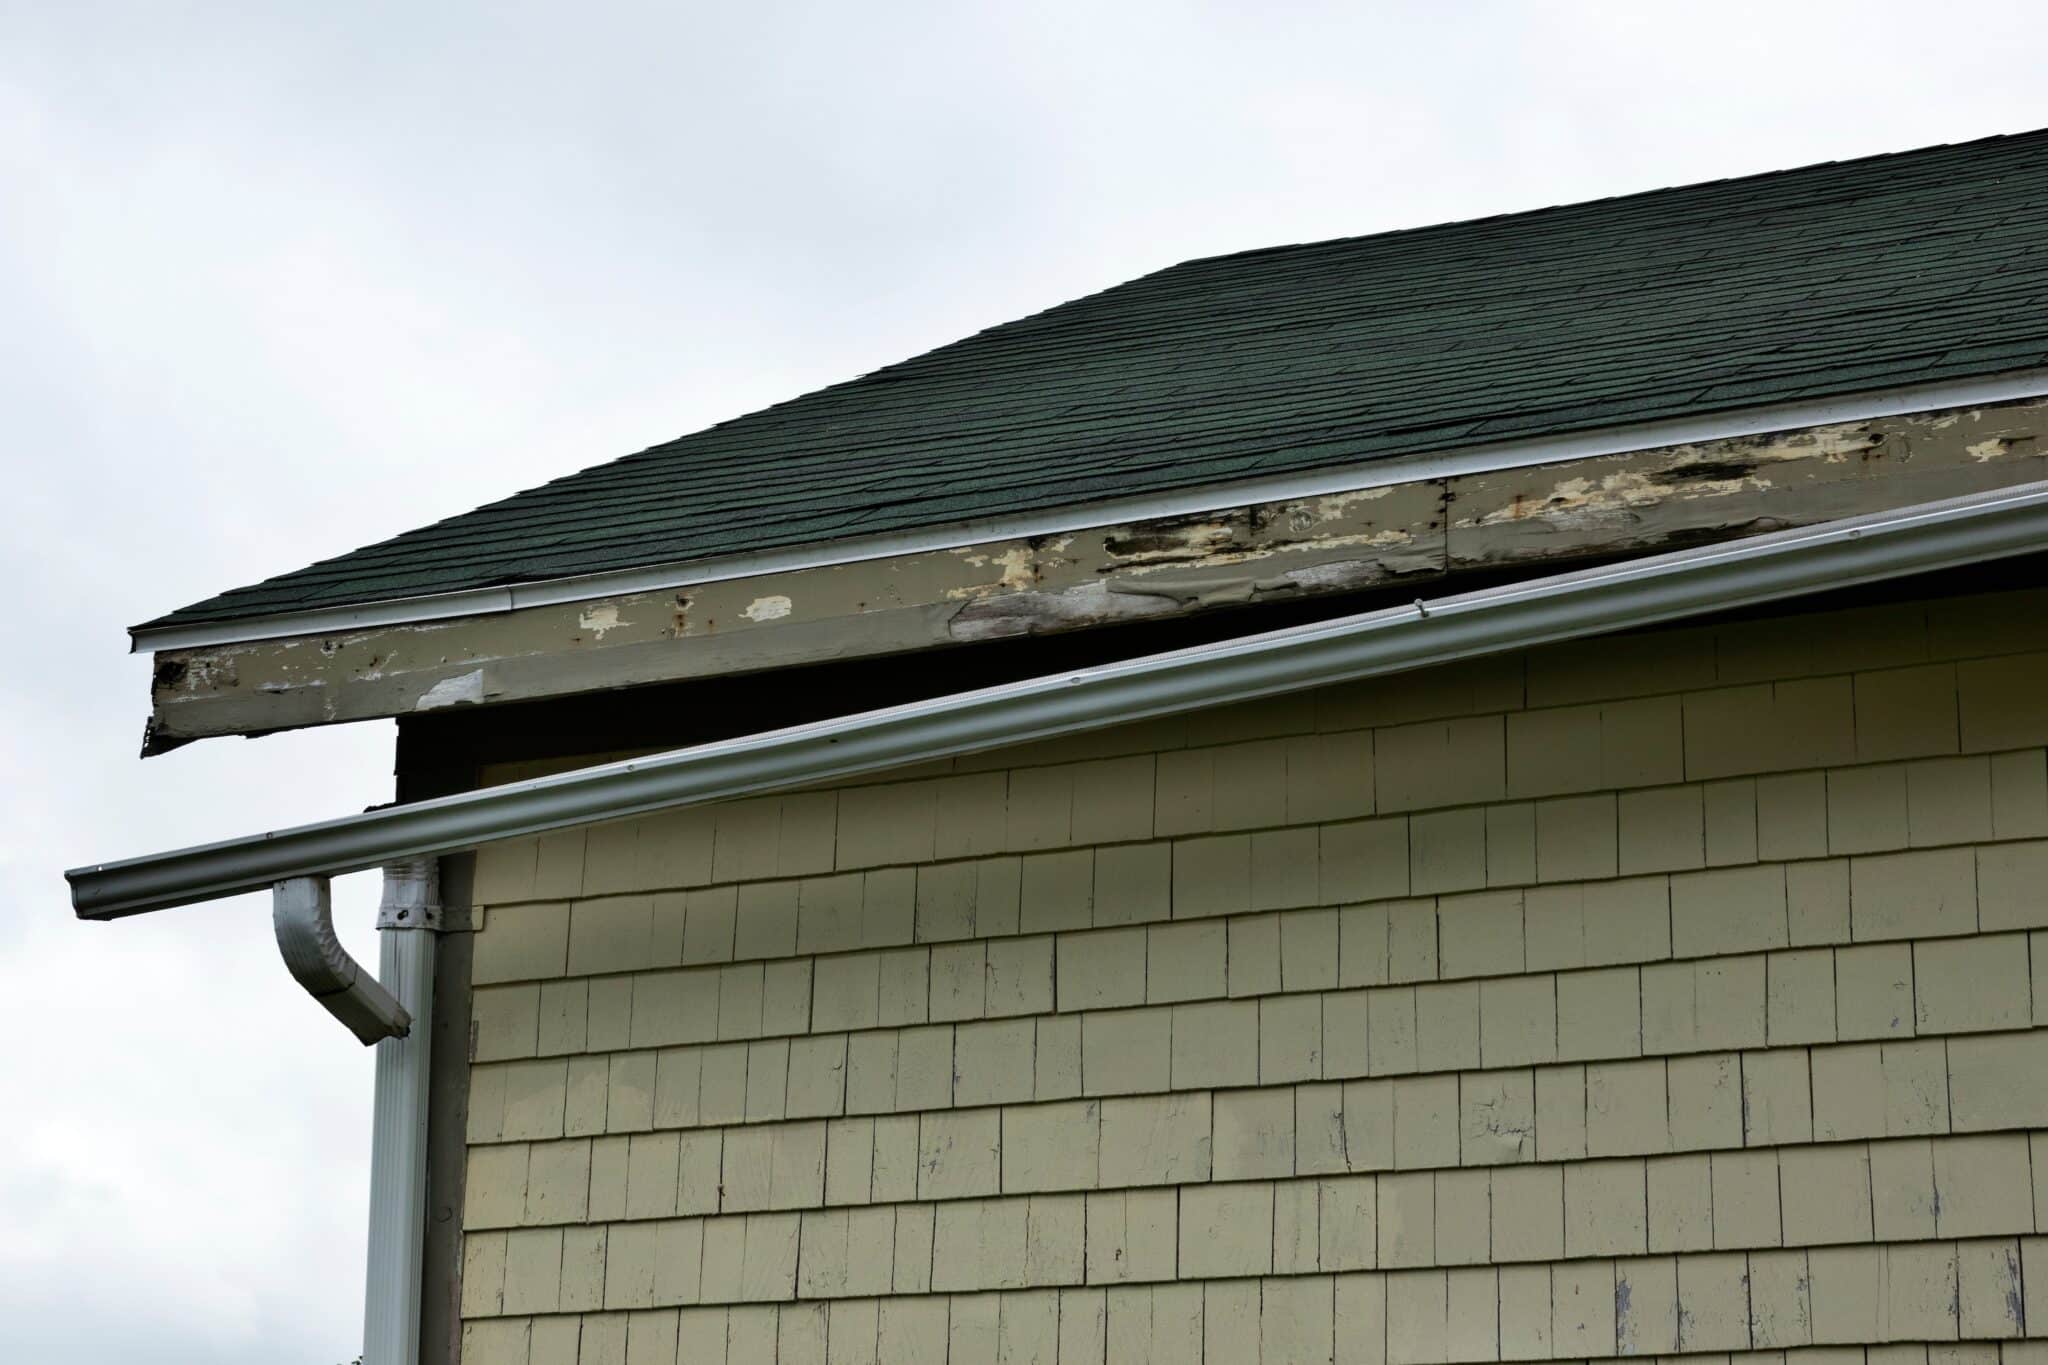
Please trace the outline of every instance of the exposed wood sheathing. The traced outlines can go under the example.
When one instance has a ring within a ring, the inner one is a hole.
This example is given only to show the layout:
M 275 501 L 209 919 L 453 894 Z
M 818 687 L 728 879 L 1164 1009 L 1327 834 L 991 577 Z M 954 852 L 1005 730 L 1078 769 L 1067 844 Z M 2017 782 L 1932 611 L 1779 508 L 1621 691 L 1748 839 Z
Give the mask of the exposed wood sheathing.
M 1892 417 L 1239 507 L 1200 517 L 1167 519 L 561 605 L 322 637 L 305 637 L 158 653 L 148 750 L 156 752 L 196 738 L 418 713 L 449 706 L 526 700 L 1198 613 L 1248 602 L 1295 600 L 1522 566 L 1544 566 L 1762 532 L 2048 476 L 2048 399 L 1991 407 Z

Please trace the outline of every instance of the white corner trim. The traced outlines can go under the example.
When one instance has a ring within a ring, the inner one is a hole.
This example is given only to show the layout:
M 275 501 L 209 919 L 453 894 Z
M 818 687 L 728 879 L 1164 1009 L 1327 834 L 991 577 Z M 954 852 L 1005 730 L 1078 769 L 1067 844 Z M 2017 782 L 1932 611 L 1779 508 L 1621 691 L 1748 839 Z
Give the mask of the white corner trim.
M 956 549 L 990 542 L 1069 533 L 1151 519 L 1197 515 L 1258 503 L 1282 501 L 1800 428 L 2048 396 L 2048 367 L 1981 378 L 1896 387 L 1816 400 L 1734 409 L 1719 413 L 1596 429 L 1582 433 L 1479 444 L 1450 451 L 1359 462 L 1330 469 L 1222 483 L 888 534 L 515 584 L 206 623 L 131 630 L 131 652 L 179 650 L 406 625 Z

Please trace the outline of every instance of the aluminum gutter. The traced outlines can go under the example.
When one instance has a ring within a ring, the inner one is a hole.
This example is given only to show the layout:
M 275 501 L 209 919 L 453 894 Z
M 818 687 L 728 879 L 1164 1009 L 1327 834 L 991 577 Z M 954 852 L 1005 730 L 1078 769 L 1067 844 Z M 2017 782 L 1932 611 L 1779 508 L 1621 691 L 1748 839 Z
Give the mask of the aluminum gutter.
M 869 773 L 918 762 L 1514 649 L 2048 549 L 2048 480 L 2001 490 L 1442 598 L 875 711 L 164 854 L 69 871 L 74 906 L 80 918 L 109 919 L 257 890 L 288 878 L 334 874 L 560 828 Z
M 1598 429 L 1591 432 L 1472 445 L 1445 452 L 1364 462 L 1326 470 L 1223 483 L 1024 514 L 791 548 L 365 603 L 194 624 L 131 628 L 131 652 L 177 650 L 435 621 L 967 547 L 987 542 L 1062 534 L 1136 521 L 1203 514 L 1261 502 L 1289 500 L 1683 444 L 1957 407 L 1979 406 L 2048 395 L 2048 368 L 1988 377 L 1886 388 L 1831 398 L 1728 410 L 1720 413 Z

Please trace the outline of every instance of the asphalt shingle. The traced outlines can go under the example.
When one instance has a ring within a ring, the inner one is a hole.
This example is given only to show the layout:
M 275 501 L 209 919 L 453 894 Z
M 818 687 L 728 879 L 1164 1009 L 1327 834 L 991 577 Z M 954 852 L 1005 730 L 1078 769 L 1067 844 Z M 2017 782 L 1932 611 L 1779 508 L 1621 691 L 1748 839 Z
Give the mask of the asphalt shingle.
M 839 540 L 1502 440 L 2048 365 L 2048 135 L 2044 131 L 1455 224 L 1195 260 L 991 329 L 885 369 L 560 479 L 410 533 L 185 607 L 148 626 L 221 621 Z

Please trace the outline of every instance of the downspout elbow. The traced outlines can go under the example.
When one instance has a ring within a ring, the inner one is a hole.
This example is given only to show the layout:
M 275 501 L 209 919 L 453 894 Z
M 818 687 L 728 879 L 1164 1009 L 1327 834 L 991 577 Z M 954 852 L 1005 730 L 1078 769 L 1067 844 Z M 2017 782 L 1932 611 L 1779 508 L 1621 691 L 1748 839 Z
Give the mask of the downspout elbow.
M 347 953 L 333 931 L 330 880 L 325 877 L 300 877 L 278 882 L 273 886 L 273 919 L 278 946 L 293 977 L 365 1045 L 408 1035 L 412 1020 L 406 1009 Z

